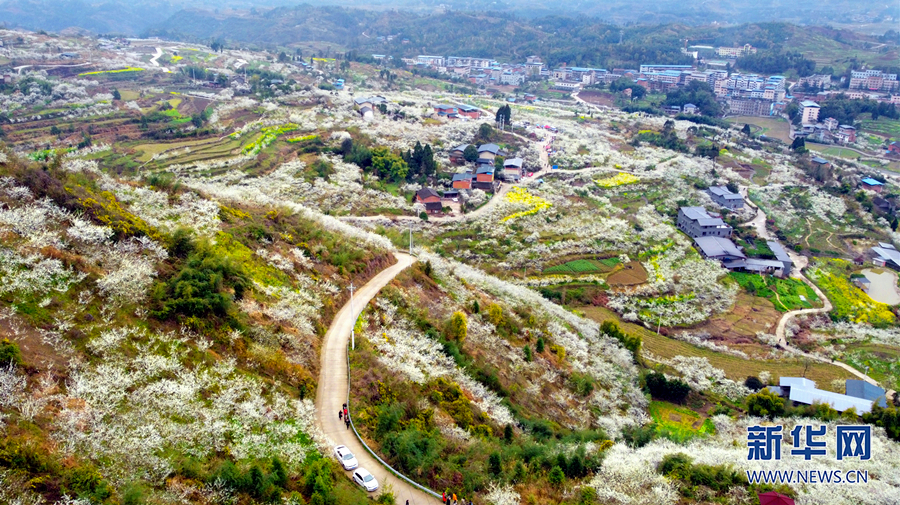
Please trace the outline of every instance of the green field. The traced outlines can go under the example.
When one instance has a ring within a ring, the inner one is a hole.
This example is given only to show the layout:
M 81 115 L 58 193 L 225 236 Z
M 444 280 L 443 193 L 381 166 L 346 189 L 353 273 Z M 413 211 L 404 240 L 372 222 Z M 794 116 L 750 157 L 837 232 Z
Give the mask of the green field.
M 820 305 L 818 297 L 812 289 L 801 281 L 793 279 L 780 279 L 773 276 L 763 276 L 756 274 L 733 272 L 728 275 L 743 288 L 755 296 L 767 299 L 772 302 L 776 309 L 782 312 L 815 307 Z M 799 296 L 804 296 L 806 301 L 802 300 Z
M 621 261 L 617 258 L 607 258 L 602 260 L 595 260 L 579 259 L 546 268 L 543 272 L 549 274 L 560 274 L 577 275 L 582 274 L 606 272 L 615 267 Z
M 726 119 L 733 124 L 749 124 L 759 128 L 758 133 L 769 137 L 778 139 L 788 144 L 792 142 L 790 138 L 790 126 L 788 122 L 780 117 L 766 117 L 744 116 L 739 116 Z
M 861 129 L 863 130 L 888 136 L 894 140 L 900 139 L 900 121 L 884 118 L 880 118 L 874 121 L 870 120 L 860 120 Z
M 683 442 L 698 436 L 714 433 L 715 428 L 712 422 L 698 413 L 683 407 L 679 407 L 667 402 L 657 401 L 651 401 L 649 408 L 649 412 L 657 427 L 657 432 L 672 440 Z
M 842 73 L 850 68 L 857 68 L 866 64 L 877 67 L 895 65 L 897 60 L 897 51 L 878 52 L 857 47 L 837 40 L 825 33 L 819 33 L 816 28 L 799 30 L 785 43 L 785 47 L 790 47 L 792 51 L 800 52 L 807 58 L 814 60 L 819 68 L 826 66 L 833 67 L 836 75 Z
M 896 347 L 872 344 L 854 345 L 846 352 L 843 359 L 857 369 L 864 370 L 869 366 L 869 375 L 886 387 L 892 389 L 900 389 L 900 347 Z
M 858 152 L 847 148 L 832 146 L 828 146 L 817 144 L 810 143 L 806 144 L 809 149 L 825 155 L 839 157 L 847 159 L 856 159 L 862 155 Z

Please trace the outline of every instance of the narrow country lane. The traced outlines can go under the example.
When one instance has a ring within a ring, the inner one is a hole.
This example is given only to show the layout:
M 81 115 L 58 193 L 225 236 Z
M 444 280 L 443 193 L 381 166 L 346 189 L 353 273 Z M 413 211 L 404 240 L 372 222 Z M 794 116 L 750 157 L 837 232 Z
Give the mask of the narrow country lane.
M 321 351 L 321 369 L 318 384 L 316 400 L 317 421 L 324 434 L 336 445 L 345 445 L 351 450 L 358 460 L 361 467 L 369 471 L 379 482 L 379 494 L 387 483 L 391 486 L 397 503 L 403 505 L 408 501 L 410 505 L 435 504 L 438 500 L 393 475 L 365 450 L 362 444 L 338 417 L 338 412 L 347 400 L 348 392 L 348 378 L 347 347 L 350 341 L 350 332 L 356 320 L 368 302 L 385 286 L 401 272 L 415 262 L 415 258 L 406 254 L 394 253 L 398 260 L 396 264 L 382 271 L 354 293 L 352 308 L 350 302 L 344 305 L 335 317 L 325 336 Z M 349 478 L 351 472 L 346 472 Z

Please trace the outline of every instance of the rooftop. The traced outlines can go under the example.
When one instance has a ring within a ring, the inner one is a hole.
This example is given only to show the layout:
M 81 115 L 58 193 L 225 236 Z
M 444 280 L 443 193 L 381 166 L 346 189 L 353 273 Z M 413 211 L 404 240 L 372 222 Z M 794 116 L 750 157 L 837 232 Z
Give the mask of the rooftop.
M 706 237 L 699 237 L 695 238 L 695 242 L 702 251 L 705 257 L 709 257 L 734 256 L 740 258 L 747 258 L 731 240 L 723 237 L 708 236 Z
M 732 192 L 725 186 L 711 186 L 709 189 L 710 193 L 717 195 L 726 199 L 731 199 L 735 200 L 742 199 L 741 195 Z
M 500 147 L 498 145 L 494 144 L 490 143 L 492 144 L 485 144 L 478 147 L 478 151 L 479 153 L 484 152 L 490 152 L 494 154 L 496 154 L 500 151 Z
M 799 104 L 803 107 L 814 107 L 818 108 L 821 106 L 815 102 L 807 100 L 804 100 Z
M 881 182 L 872 178 L 867 177 L 862 179 L 862 182 L 867 185 L 874 186 L 882 186 L 885 184 Z
M 417 191 L 416 196 L 424 200 L 425 199 L 431 197 L 439 197 L 438 193 L 434 189 L 425 187 Z
M 780 261 L 785 262 L 785 261 L 792 262 L 792 261 L 789 255 L 780 243 L 773 241 L 768 241 L 767 244 L 772 251 L 776 258 Z
M 796 387 L 791 387 L 789 394 L 789 400 L 810 405 L 814 403 L 826 403 L 831 405 L 836 411 L 843 412 L 851 408 L 855 408 L 858 414 L 867 413 L 871 411 L 873 401 L 814 388 Z
M 827 164 L 830 162 L 829 161 L 823 158 L 816 156 L 817 157 L 813 157 L 811 161 L 818 164 Z

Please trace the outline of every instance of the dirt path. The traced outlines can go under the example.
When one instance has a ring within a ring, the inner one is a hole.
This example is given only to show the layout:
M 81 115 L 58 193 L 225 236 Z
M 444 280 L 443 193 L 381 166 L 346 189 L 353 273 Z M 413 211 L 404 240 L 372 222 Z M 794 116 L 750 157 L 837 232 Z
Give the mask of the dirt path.
M 396 264 L 382 271 L 355 292 L 352 309 L 349 302 L 343 306 L 334 319 L 325 336 L 321 351 L 321 363 L 316 402 L 317 422 L 326 436 L 336 444 L 342 444 L 348 447 L 356 457 L 361 467 L 369 471 L 379 481 L 379 494 L 388 483 L 392 488 L 397 504 L 404 504 L 408 500 L 410 504 L 420 505 L 439 502 L 438 500 L 395 476 L 375 459 L 338 417 L 338 412 L 344 403 L 348 401 L 348 374 L 347 351 L 352 327 L 367 303 L 377 295 L 381 289 L 416 260 L 412 257 L 404 254 L 394 253 L 398 260 Z

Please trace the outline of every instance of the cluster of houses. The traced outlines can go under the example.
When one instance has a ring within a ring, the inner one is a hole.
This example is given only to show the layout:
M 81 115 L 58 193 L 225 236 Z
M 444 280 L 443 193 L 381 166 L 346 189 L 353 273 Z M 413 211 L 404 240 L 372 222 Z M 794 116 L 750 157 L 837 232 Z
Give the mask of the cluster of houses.
M 524 83 L 529 77 L 547 75 L 540 57 L 530 55 L 525 63 L 512 64 L 508 63 L 500 63 L 492 59 L 461 56 L 450 56 L 420 55 L 416 58 L 403 58 L 405 64 L 412 67 L 428 68 L 446 74 L 463 78 L 476 85 L 482 86 L 501 85 L 518 86 Z
M 730 238 L 734 229 L 724 222 L 720 216 L 710 214 L 704 207 L 680 207 L 676 224 L 679 229 L 693 239 L 699 253 L 705 258 L 720 261 L 724 268 L 734 271 L 741 271 L 764 274 L 769 274 L 785 277 L 789 277 L 793 264 L 788 252 L 777 242 L 768 240 L 767 244 L 776 259 L 749 258 Z M 722 206 L 733 210 L 742 208 L 745 202 L 739 194 L 733 193 L 724 186 L 710 187 L 708 192 L 713 201 Z
M 470 120 L 468 119 L 476 120 L 482 116 L 480 109 L 474 106 L 465 104 L 450 105 L 446 104 L 438 104 L 433 107 L 436 115 L 441 118 Z
M 793 132 L 794 138 L 801 137 L 814 140 L 821 143 L 839 143 L 843 144 L 856 142 L 856 128 L 851 125 L 840 125 L 838 121 L 833 118 L 829 118 L 819 121 L 819 113 L 820 107 L 818 103 L 810 100 L 804 100 L 800 102 L 801 127 Z
M 477 158 L 472 166 L 467 168 L 464 172 L 453 174 L 450 188 L 441 194 L 431 188 L 423 188 L 416 193 L 416 202 L 424 205 L 426 212 L 434 214 L 442 212 L 443 207 L 451 203 L 464 202 L 470 197 L 473 190 L 479 189 L 489 193 L 494 193 L 499 187 L 500 181 L 518 182 L 524 176 L 524 163 L 522 159 L 517 157 L 503 159 L 503 170 L 498 172 L 497 159 L 508 155 L 498 145 L 490 143 L 477 146 L 466 144 L 455 147 L 450 151 L 449 156 L 452 163 L 461 165 L 466 163 L 465 152 L 470 146 L 475 148 L 477 152 Z
M 800 405 L 827 404 L 839 412 L 843 412 L 852 408 L 860 415 L 871 412 L 873 404 L 886 408 L 886 390 L 862 380 L 848 379 L 845 384 L 846 394 L 840 394 L 816 388 L 816 383 L 809 379 L 798 377 L 781 377 L 778 386 L 768 386 L 769 390 L 791 402 L 795 406 Z

